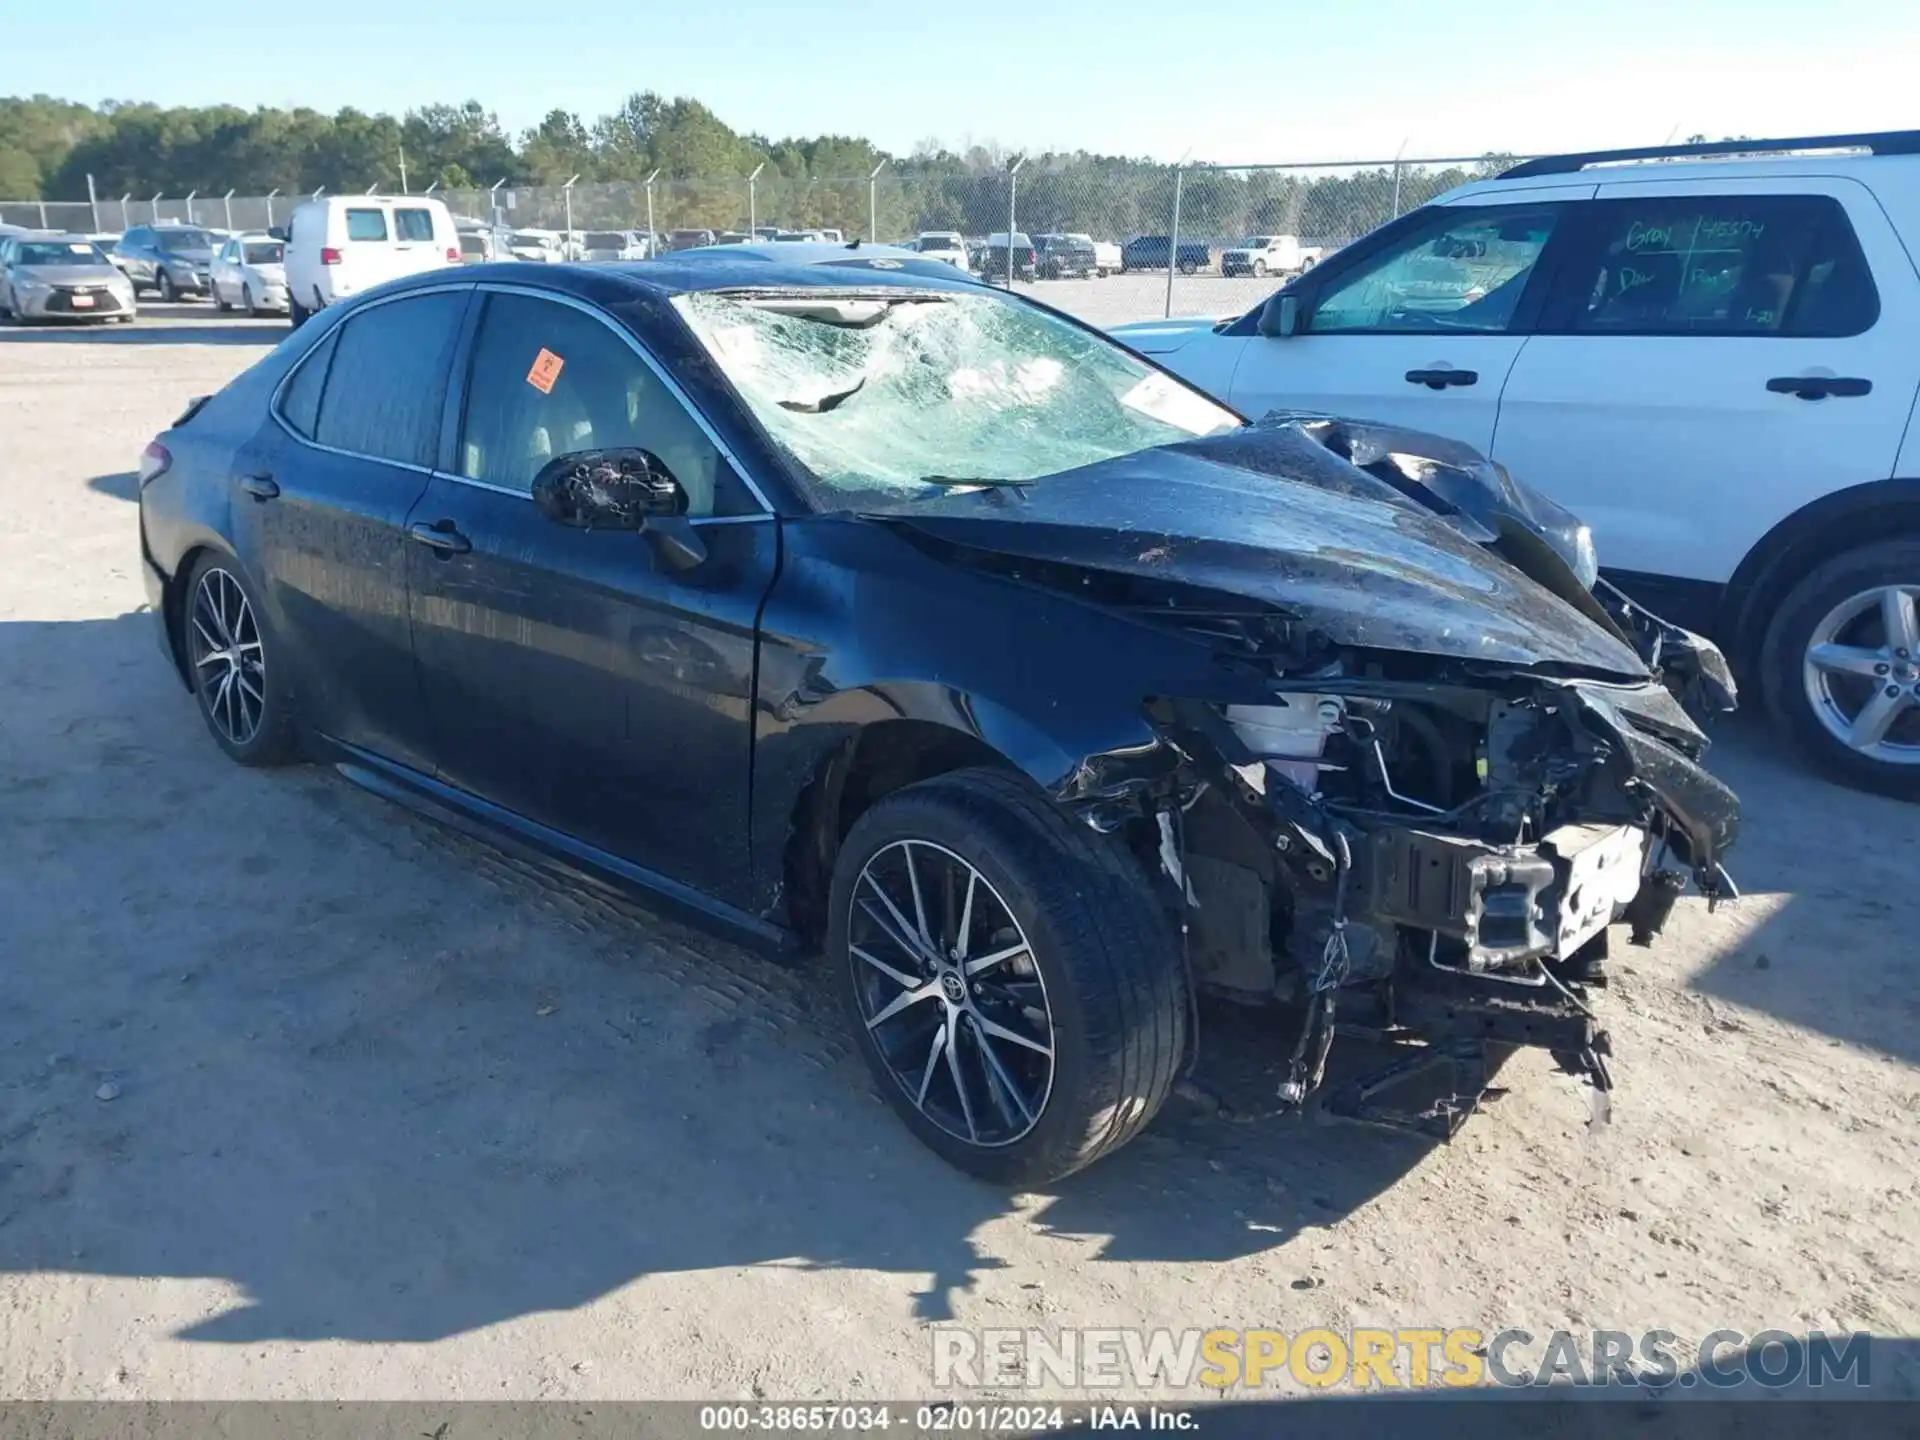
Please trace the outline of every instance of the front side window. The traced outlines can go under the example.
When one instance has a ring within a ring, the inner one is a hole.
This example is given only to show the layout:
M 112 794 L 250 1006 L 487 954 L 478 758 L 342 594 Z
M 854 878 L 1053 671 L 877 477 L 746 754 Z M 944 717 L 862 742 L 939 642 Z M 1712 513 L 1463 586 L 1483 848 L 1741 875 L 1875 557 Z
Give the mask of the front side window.
M 836 505 L 877 493 L 912 498 L 967 480 L 1023 481 L 1177 441 L 1237 428 L 1243 423 L 1232 413 L 1102 337 L 1038 309 L 983 292 L 976 294 L 847 294 L 800 299 L 695 292 L 672 303 L 763 426 Z
M 467 296 L 464 292 L 442 291 L 375 305 L 343 320 L 313 436 L 319 443 L 356 454 L 425 467 L 434 464 L 446 375 Z
M 204 250 L 211 248 L 211 238 L 206 232 L 197 230 L 171 230 L 158 234 L 159 248 L 168 253 L 179 253 L 197 249 Z
M 629 447 L 646 449 L 660 458 L 686 491 L 690 516 L 701 517 L 756 514 L 760 508 L 689 412 L 621 335 L 597 318 L 570 306 L 524 294 L 490 293 L 473 348 L 458 469 L 465 478 L 528 493 L 536 476 L 551 459 L 578 451 Z
M 389 238 L 385 213 L 376 208 L 347 209 L 347 240 L 357 242 L 384 242 Z
M 1561 206 L 1435 207 L 1428 220 L 1329 284 L 1316 301 L 1307 329 L 1312 333 L 1502 332 L 1508 327 L 1525 286 L 1559 219 Z
M 1869 269 L 1842 206 L 1828 196 L 1670 196 L 1594 202 L 1588 206 L 1581 242 L 1564 270 L 1569 312 L 1558 327 L 1581 333 L 1651 335 L 1852 335 L 1867 329 L 1877 316 L 1878 303 Z

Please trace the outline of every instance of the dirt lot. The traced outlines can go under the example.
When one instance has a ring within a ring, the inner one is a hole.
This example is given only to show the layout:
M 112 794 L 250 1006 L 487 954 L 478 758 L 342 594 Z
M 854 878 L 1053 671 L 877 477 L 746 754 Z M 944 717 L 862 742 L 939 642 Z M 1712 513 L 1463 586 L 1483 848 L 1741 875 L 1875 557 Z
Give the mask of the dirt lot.
M 1618 1051 L 1613 1125 L 1590 1133 L 1586 1095 L 1529 1057 L 1450 1148 L 1332 1123 L 1229 1119 L 1179 1100 L 1134 1147 L 1048 1193 L 1007 1196 L 958 1177 L 912 1143 L 873 1091 L 812 971 L 790 970 L 564 885 L 356 790 L 325 769 L 248 773 L 221 760 L 158 651 L 138 579 L 132 465 L 141 445 L 183 405 L 258 357 L 280 328 L 216 322 L 204 308 L 103 332 L 0 332 L 0 1390 L 13 1397 L 869 1397 L 930 1392 L 929 1325 L 1118 1325 L 1662 1327 L 1693 1337 L 1720 1326 L 1920 1333 L 1920 890 L 1920 811 L 1810 779 L 1743 727 L 1723 735 L 1715 761 L 1748 804 L 1748 834 L 1733 863 L 1747 899 L 1714 915 L 1688 899 L 1659 950 L 1628 951 L 1604 1003 Z M 1272 1092 L 1270 1027 L 1209 1012 L 1207 1083 L 1256 1103 Z

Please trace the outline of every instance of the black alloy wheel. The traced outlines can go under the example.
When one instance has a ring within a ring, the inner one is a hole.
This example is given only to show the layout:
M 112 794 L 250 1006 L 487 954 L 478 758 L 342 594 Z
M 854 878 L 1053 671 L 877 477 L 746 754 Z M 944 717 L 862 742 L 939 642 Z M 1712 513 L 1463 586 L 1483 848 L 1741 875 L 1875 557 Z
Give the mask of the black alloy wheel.
M 955 1166 L 991 1183 L 1050 1183 L 1126 1143 L 1151 1120 L 1169 1093 L 1186 1044 L 1188 995 L 1179 947 L 1146 875 L 1117 842 L 1071 819 L 1022 776 L 971 768 L 943 775 L 885 796 L 856 822 L 836 858 L 826 946 L 859 1047 L 888 1103 L 922 1141 Z

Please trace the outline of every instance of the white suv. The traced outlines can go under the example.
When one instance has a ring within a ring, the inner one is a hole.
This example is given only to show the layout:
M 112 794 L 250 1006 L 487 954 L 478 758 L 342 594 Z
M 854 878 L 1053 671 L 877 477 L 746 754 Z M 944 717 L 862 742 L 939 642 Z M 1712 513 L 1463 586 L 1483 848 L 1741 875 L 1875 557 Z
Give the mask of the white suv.
M 1301 408 L 1391 421 L 1467 441 L 1587 520 L 1613 579 L 1652 609 L 1719 640 L 1785 732 L 1827 769 L 1866 787 L 1920 798 L 1920 269 L 1920 132 L 1601 152 L 1536 160 L 1450 192 L 1336 253 L 1238 320 L 1145 322 L 1115 328 L 1116 336 L 1249 415 Z

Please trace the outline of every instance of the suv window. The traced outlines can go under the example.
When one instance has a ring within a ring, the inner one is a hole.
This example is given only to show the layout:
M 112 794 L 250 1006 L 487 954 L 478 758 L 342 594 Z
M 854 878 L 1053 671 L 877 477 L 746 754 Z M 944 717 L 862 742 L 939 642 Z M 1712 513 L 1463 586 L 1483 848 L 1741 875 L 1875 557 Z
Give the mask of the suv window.
M 1562 213 L 1561 205 L 1434 208 L 1428 218 L 1332 282 L 1320 294 L 1307 327 L 1311 333 L 1351 333 L 1502 332 L 1508 327 L 1525 286 Z
M 1840 336 L 1861 333 L 1877 318 L 1878 302 L 1867 264 L 1841 204 L 1828 196 L 1669 196 L 1595 201 L 1585 206 L 1580 241 L 1559 273 L 1565 277 L 1551 317 L 1555 329 L 1615 335 L 1763 335 Z
M 151 234 L 147 227 L 134 227 L 123 235 L 121 244 L 129 247 L 146 245 L 151 243 Z
M 442 291 L 375 305 L 343 321 L 313 435 L 319 443 L 352 453 L 426 467 L 434 464 L 446 375 L 467 296 L 465 292 Z
M 632 446 L 656 453 L 688 492 L 690 516 L 749 515 L 761 510 L 687 410 L 629 344 L 607 324 L 570 306 L 525 295 L 490 293 L 474 344 L 458 471 L 467 478 L 530 493 L 534 476 L 552 458 L 576 451 Z
M 348 241 L 379 242 L 387 240 L 388 231 L 384 212 L 376 208 L 359 208 L 346 210 Z
M 430 210 L 410 207 L 394 209 L 394 227 L 398 240 L 413 242 L 430 242 L 434 239 L 433 218 Z

